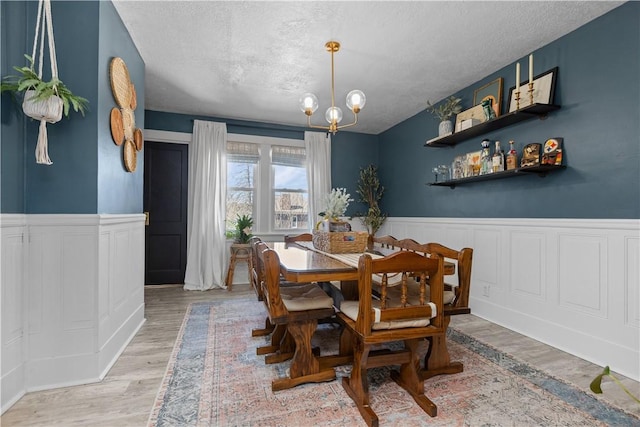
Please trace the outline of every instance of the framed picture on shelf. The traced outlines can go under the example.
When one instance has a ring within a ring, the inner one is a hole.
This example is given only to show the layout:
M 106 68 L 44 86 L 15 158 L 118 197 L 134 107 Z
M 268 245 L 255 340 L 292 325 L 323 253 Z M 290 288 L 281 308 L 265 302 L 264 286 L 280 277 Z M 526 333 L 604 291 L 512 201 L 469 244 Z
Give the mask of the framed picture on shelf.
M 533 103 L 544 104 L 553 104 L 554 100 L 556 83 L 558 71 L 558 67 L 556 67 L 534 77 L 533 84 Z M 529 93 L 528 81 L 520 82 L 520 100 L 519 107 L 523 108 L 531 105 Z M 509 108 L 508 112 L 512 112 L 517 110 L 517 106 L 515 96 L 515 86 L 510 88 L 509 95 Z
M 456 117 L 455 130 L 457 132 L 461 131 L 461 126 L 462 122 L 467 120 L 471 120 L 475 123 L 482 123 L 486 120 L 482 105 L 477 105 L 459 113 Z
M 473 105 L 475 106 L 481 104 L 485 100 L 489 99 L 491 102 L 491 106 L 498 118 L 501 114 L 501 108 L 503 92 L 503 78 L 500 77 L 495 80 L 475 90 L 474 93 Z

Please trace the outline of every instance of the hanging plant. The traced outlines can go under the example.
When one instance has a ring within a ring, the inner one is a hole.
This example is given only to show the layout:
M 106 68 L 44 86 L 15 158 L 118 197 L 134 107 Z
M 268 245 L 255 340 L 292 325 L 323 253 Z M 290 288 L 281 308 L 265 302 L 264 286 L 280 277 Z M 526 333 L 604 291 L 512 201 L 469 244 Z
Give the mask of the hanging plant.
M 50 102 L 61 103 L 61 113 L 68 118 L 71 107 L 76 112 L 80 112 L 83 116 L 88 109 L 88 100 L 82 97 L 73 94 L 62 81 L 57 78 L 53 78 L 49 81 L 44 81 L 35 73 L 34 69 L 33 58 L 25 54 L 25 56 L 30 66 L 18 67 L 13 67 L 20 75 L 13 75 L 5 76 L 0 84 L 0 92 L 10 92 L 16 99 L 21 93 L 24 99 L 23 106 L 24 109 L 24 103 L 43 103 Z M 24 113 L 31 117 L 40 120 L 42 119 L 42 115 L 34 117 L 26 112 Z M 48 122 L 55 123 L 61 119 L 57 120 Z
M 22 109 L 26 115 L 40 121 L 38 140 L 35 151 L 36 163 L 49 165 L 53 164 L 48 155 L 48 147 L 46 123 L 56 123 L 62 118 L 62 114 L 68 116 L 71 107 L 77 112 L 84 113 L 88 106 L 88 101 L 84 98 L 75 95 L 59 80 L 57 66 L 50 0 L 39 0 L 32 56 L 25 55 L 29 66 L 21 67 L 12 67 L 20 74 L 16 75 L 5 76 L 0 83 L 0 93 L 7 91 L 12 92 L 14 96 L 23 95 Z M 51 74 L 51 81 L 45 81 L 42 73 L 44 54 L 45 35 L 47 36 L 50 60 Z M 34 59 L 37 59 L 38 67 L 37 74 L 35 68 Z M 42 29 L 42 37 L 38 36 Z M 40 43 L 40 50 L 36 49 Z

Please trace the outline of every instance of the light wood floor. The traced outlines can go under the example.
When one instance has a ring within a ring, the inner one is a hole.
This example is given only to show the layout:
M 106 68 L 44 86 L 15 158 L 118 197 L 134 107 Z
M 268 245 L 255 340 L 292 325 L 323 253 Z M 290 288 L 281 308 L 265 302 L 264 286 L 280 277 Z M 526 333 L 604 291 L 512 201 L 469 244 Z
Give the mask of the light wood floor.
M 102 382 L 98 383 L 38 392 L 28 393 L 0 418 L 0 426 L 145 426 L 188 304 L 192 302 L 231 298 L 253 294 L 248 285 L 234 284 L 233 291 L 215 290 L 204 292 L 183 290 L 181 286 L 147 286 L 145 290 L 145 316 L 147 321 Z M 550 347 L 472 315 L 465 315 L 452 318 L 452 325 L 462 331 L 528 362 L 556 376 L 588 390 L 589 382 L 602 371 L 600 367 Z M 640 407 L 632 401 L 610 381 L 606 380 L 602 383 L 604 392 L 599 398 L 613 403 L 633 413 L 640 414 Z M 640 383 L 619 376 L 634 394 L 640 395 Z

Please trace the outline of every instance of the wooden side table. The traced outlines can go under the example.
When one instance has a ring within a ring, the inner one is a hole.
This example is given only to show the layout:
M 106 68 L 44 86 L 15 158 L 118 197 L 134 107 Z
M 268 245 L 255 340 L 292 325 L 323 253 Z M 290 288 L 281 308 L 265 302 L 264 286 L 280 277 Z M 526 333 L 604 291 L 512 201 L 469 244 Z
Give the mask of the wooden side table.
M 251 281 L 252 267 L 251 249 L 251 245 L 247 244 L 233 243 L 230 248 L 231 254 L 230 261 L 226 278 L 225 283 L 229 292 L 232 290 L 233 278 L 234 273 L 237 261 L 243 261 L 247 263 L 249 281 Z

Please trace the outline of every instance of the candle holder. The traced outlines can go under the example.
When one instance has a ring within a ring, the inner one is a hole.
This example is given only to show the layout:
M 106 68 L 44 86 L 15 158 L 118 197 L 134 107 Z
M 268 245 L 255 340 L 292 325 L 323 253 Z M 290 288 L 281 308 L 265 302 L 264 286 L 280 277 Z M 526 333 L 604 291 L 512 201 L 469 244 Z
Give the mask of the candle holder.
M 516 91 L 515 92 L 516 110 L 519 110 L 520 108 L 520 90 Z
M 530 105 L 533 105 L 534 101 L 533 102 L 534 97 L 533 92 L 534 94 L 534 84 L 533 82 L 529 82 L 528 85 L 528 91 L 530 103 Z

